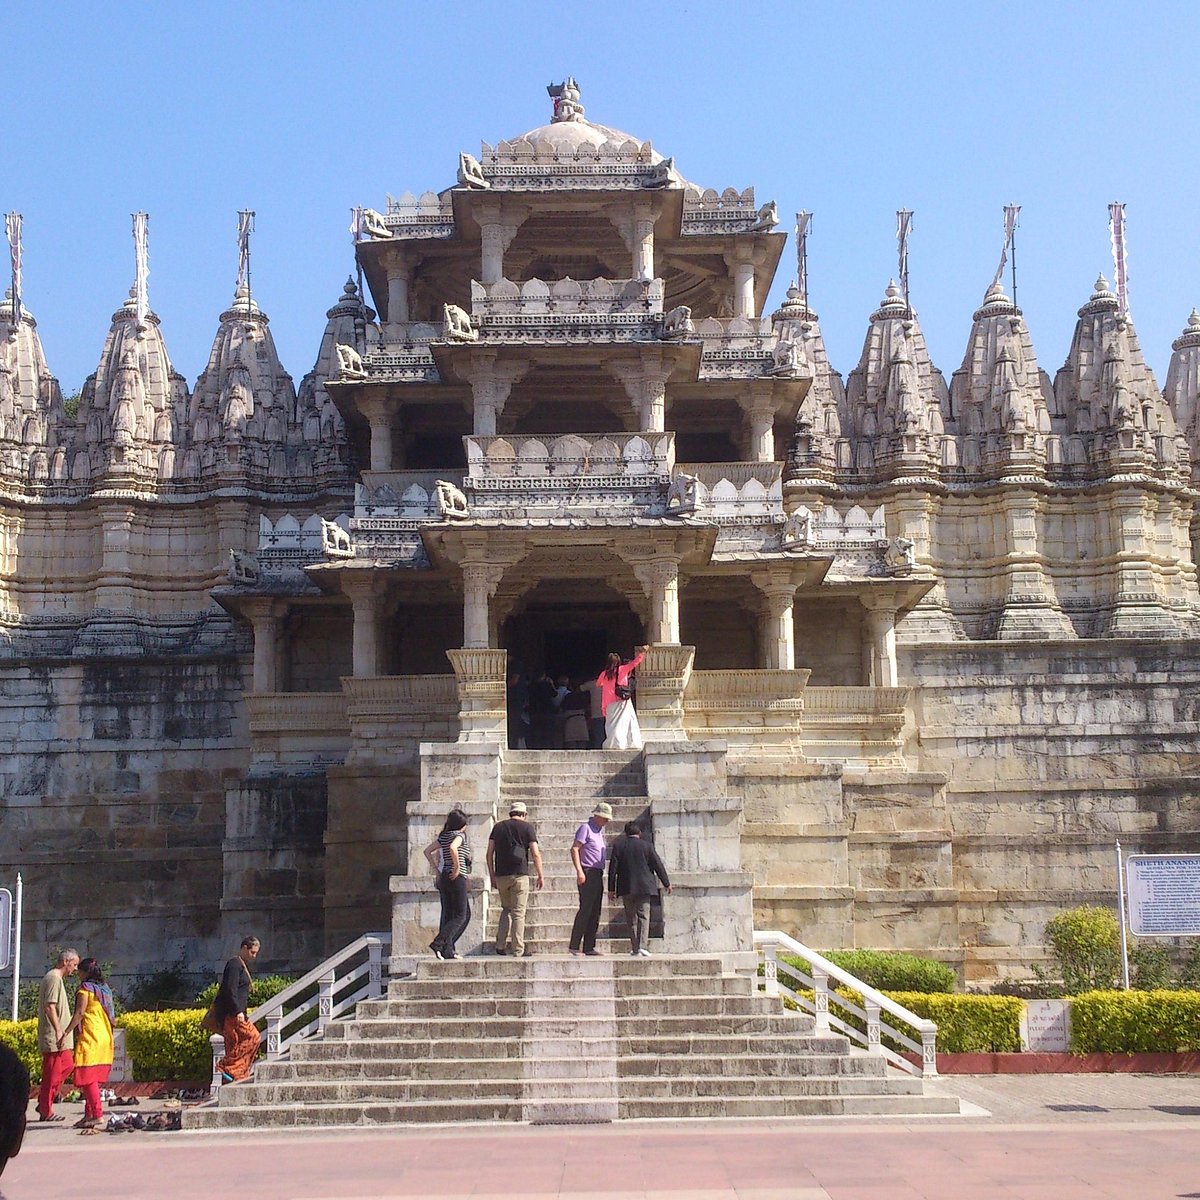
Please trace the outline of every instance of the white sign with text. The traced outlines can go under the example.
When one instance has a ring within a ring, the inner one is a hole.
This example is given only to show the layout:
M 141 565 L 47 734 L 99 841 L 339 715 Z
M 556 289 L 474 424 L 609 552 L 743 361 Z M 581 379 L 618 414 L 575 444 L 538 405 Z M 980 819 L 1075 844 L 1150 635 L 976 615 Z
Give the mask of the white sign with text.
M 1130 855 L 1127 861 L 1127 886 L 1130 930 L 1135 936 L 1148 937 L 1190 936 L 1200 934 L 1200 854 L 1180 854 L 1176 855 Z

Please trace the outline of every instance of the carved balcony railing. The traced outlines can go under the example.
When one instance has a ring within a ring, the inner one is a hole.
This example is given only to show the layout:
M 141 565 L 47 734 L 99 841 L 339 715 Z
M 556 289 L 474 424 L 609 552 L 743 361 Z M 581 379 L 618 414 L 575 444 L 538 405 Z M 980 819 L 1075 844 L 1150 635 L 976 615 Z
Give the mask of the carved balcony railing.
M 903 733 L 912 692 L 908 687 L 863 687 L 815 686 L 806 689 L 803 729 L 803 748 L 806 756 L 821 761 L 841 761 L 864 766 L 903 766 Z
M 301 519 L 291 513 L 285 513 L 273 522 L 264 514 L 259 517 L 259 541 L 256 553 L 257 562 L 261 568 L 299 567 L 321 561 L 326 557 L 330 541 L 325 528 L 326 522 L 319 513 L 308 514 Z M 350 512 L 337 515 L 334 523 L 343 531 L 349 531 L 352 518 Z
M 684 696 L 684 726 L 690 738 L 725 738 L 734 751 L 770 746 L 778 750 L 799 751 L 805 704 L 804 696 L 810 670 L 747 670 L 693 671 Z
M 520 284 L 504 278 L 490 285 L 471 282 L 471 318 L 481 341 L 530 341 L 573 342 L 578 340 L 607 342 L 657 339 L 661 336 L 664 292 L 663 280 L 601 279 L 578 281 L 569 278 L 549 283 L 536 278 Z
M 404 239 L 449 238 L 455 236 L 455 227 L 452 202 L 449 192 L 443 196 L 428 190 L 418 197 L 407 191 L 400 196 L 388 198 L 386 212 L 382 214 L 383 223 L 393 238 Z
M 402 675 L 359 678 L 347 677 L 342 680 L 352 741 L 348 763 L 385 762 L 396 764 L 416 764 L 420 742 L 447 742 L 457 739 L 459 728 L 459 699 L 456 677 L 451 674 L 438 675 Z
M 783 519 L 782 464 L 773 462 L 753 463 L 733 463 L 676 464 L 673 474 L 676 480 L 689 476 L 696 478 L 695 501 L 695 515 L 704 519 L 724 522 L 761 521 L 765 518 Z
M 727 188 L 721 193 L 709 188 L 702 192 L 697 187 L 690 185 L 685 189 L 682 219 L 682 234 L 694 236 L 713 236 L 747 232 L 759 221 L 759 214 L 753 187 L 740 192 L 733 188 Z
M 674 463 L 674 439 L 671 433 L 623 434 L 565 434 L 560 437 L 521 435 L 466 438 L 468 469 L 467 483 L 474 488 L 507 490 L 524 486 L 523 481 L 566 481 L 593 480 L 598 483 L 637 484 L 668 477 Z
M 350 731 L 345 696 L 340 692 L 275 692 L 246 694 L 245 698 L 253 758 L 257 762 L 326 763 L 343 761 L 350 744 Z
M 442 480 L 450 482 L 461 489 L 463 481 L 463 471 L 450 469 L 433 471 L 363 471 L 361 484 L 356 485 L 355 502 L 355 520 L 350 529 L 362 528 L 362 521 L 377 518 L 397 518 L 412 521 L 435 521 L 441 519 L 436 498 L 436 483 Z

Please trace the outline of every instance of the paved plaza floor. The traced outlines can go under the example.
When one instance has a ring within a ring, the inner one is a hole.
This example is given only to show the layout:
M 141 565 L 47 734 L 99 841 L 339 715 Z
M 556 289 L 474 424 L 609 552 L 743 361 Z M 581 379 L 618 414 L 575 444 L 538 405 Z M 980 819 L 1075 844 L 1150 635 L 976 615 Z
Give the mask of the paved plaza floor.
M 102 1200 L 199 1200 L 229 1193 L 264 1200 L 479 1200 L 518 1196 L 526 1200 L 959 1200 L 976 1197 L 1016 1200 L 1073 1200 L 1077 1198 L 1200 1198 L 1200 1077 L 1111 1075 L 945 1077 L 931 1085 L 965 1098 L 972 1116 L 899 1120 L 835 1118 L 761 1122 L 646 1122 L 584 1127 L 471 1126 L 305 1132 L 125 1133 L 83 1137 L 64 1125 L 31 1127 L 24 1149 L 0 1180 L 3 1200 L 45 1200 L 86 1195 Z M 71 1122 L 79 1105 L 61 1108 Z

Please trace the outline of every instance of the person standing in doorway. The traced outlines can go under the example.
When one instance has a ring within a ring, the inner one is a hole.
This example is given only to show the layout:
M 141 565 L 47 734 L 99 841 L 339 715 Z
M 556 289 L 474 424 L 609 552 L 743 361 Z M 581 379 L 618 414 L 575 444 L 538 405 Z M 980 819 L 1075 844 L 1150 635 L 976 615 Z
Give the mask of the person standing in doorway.
M 508 819 L 495 824 L 490 834 L 486 854 L 486 863 L 492 886 L 499 892 L 501 907 L 495 943 L 496 954 L 508 954 L 510 934 L 512 956 L 525 957 L 525 926 L 530 887 L 529 869 L 531 861 L 536 875 L 536 888 L 541 891 L 545 882 L 543 865 L 535 828 L 527 818 L 527 806 L 522 802 L 514 802 L 510 808 Z
M 643 660 L 647 647 L 643 646 L 629 663 L 623 663 L 617 653 L 609 653 L 606 667 L 596 681 L 601 690 L 601 705 L 605 720 L 605 732 L 604 749 L 641 749 L 643 742 L 632 697 L 631 676 Z
M 56 964 L 43 978 L 39 991 L 38 1016 L 38 1045 L 42 1055 L 42 1076 L 37 1105 L 40 1122 L 58 1122 L 63 1120 L 62 1114 L 54 1114 L 53 1107 L 59 1087 L 66 1081 L 74 1066 L 73 1050 L 74 1037 L 70 1027 L 72 1011 L 64 980 L 76 972 L 80 959 L 77 950 L 65 949 L 60 952 Z
M 606 852 L 604 829 L 614 815 L 609 803 L 601 802 L 596 805 L 590 818 L 577 829 L 570 853 L 575 870 L 579 899 L 579 906 L 570 937 L 569 950 L 572 955 L 596 956 L 602 953 L 595 946 L 602 911 Z
M 81 982 L 76 995 L 75 1011 L 67 1032 L 75 1035 L 74 1058 L 74 1082 L 83 1095 L 85 1107 L 84 1115 L 75 1127 L 85 1129 L 98 1127 L 103 1117 L 101 1086 L 108 1080 L 114 1058 L 113 1022 L 115 1018 L 113 993 L 104 980 L 102 968 L 94 956 L 83 959 L 79 966 Z
M 217 1063 L 223 1083 L 234 1083 L 250 1078 L 262 1037 L 256 1027 L 248 1018 L 250 988 L 252 980 L 249 965 L 259 956 L 260 940 L 250 934 L 242 939 L 237 955 L 229 959 L 225 965 L 215 1001 L 217 1015 L 221 1021 L 226 1053 Z
M 622 899 L 630 929 L 631 943 L 631 956 L 650 957 L 650 951 L 647 947 L 651 901 L 657 893 L 656 878 L 669 895 L 671 886 L 665 867 L 653 847 L 643 839 L 641 826 L 635 820 L 624 825 L 624 835 L 613 846 L 608 869 L 608 889 L 611 900 Z
M 602 690 L 598 680 L 592 679 L 580 686 L 587 697 L 589 702 L 589 711 L 590 749 L 597 750 L 602 748 L 605 736 L 605 722 L 602 705 L 603 701 Z

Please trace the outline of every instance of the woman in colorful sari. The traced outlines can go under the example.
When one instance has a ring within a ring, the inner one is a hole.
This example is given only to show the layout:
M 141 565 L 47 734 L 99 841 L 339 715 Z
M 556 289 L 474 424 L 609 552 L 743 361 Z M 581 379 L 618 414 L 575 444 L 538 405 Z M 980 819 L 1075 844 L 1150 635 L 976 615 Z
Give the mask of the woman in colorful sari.
M 609 653 L 605 669 L 596 680 L 601 696 L 601 711 L 605 719 L 604 749 L 642 749 L 643 741 L 632 697 L 630 677 L 643 660 L 647 647 L 639 647 L 633 660 L 624 664 L 617 653 Z
M 113 1022 L 114 1018 L 113 993 L 105 982 L 100 965 L 93 956 L 82 960 L 79 966 L 81 982 L 76 995 L 75 1010 L 67 1031 L 75 1034 L 75 1062 L 74 1081 L 84 1097 L 85 1113 L 75 1127 L 85 1129 L 98 1127 L 103 1119 L 101 1087 L 108 1079 L 114 1058 Z

